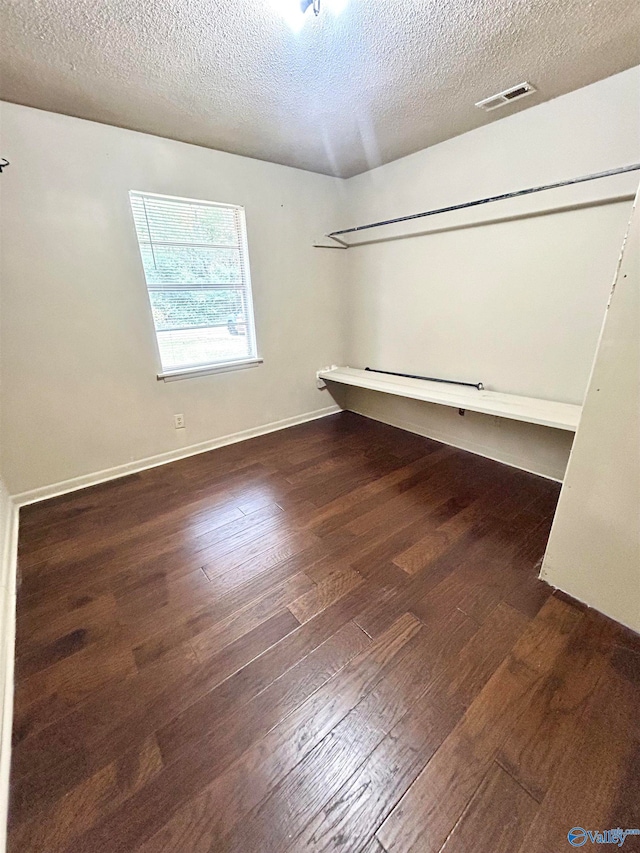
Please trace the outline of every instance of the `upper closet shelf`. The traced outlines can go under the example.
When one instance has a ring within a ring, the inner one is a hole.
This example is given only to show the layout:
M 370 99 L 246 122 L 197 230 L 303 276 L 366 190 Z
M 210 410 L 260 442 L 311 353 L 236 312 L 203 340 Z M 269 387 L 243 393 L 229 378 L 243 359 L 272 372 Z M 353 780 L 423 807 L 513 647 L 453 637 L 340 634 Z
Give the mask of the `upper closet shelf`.
M 582 407 L 578 405 L 456 386 L 443 386 L 438 383 L 424 380 L 381 376 L 369 371 L 347 367 L 333 367 L 318 371 L 318 378 L 325 380 L 395 395 L 530 423 L 537 424 L 573 432 L 577 430 Z

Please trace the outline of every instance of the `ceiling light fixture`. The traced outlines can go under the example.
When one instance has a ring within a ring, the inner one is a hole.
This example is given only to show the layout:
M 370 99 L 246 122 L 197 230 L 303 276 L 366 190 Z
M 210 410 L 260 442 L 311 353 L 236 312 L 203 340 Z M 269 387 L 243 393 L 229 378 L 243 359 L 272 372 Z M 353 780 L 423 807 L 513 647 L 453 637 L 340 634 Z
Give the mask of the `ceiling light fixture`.
M 311 6 L 313 7 L 313 11 L 315 16 L 319 15 L 320 11 L 320 4 L 321 0 L 300 0 L 300 7 L 303 14 Z
M 321 8 L 321 2 L 323 12 L 327 11 L 334 16 L 338 16 L 343 10 L 347 3 L 347 0 L 271 0 L 271 4 L 288 24 L 291 29 L 295 32 L 299 32 L 303 27 L 306 20 L 309 20 L 310 16 L 304 14 L 311 8 L 315 16 L 319 16 Z

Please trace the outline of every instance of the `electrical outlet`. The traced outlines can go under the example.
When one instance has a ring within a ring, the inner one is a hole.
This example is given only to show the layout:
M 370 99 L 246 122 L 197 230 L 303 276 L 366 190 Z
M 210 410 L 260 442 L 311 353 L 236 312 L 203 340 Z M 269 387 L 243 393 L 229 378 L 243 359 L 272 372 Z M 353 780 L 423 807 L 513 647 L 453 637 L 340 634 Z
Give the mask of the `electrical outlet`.
M 185 428 L 184 414 L 175 414 L 174 419 L 175 429 L 181 429 Z

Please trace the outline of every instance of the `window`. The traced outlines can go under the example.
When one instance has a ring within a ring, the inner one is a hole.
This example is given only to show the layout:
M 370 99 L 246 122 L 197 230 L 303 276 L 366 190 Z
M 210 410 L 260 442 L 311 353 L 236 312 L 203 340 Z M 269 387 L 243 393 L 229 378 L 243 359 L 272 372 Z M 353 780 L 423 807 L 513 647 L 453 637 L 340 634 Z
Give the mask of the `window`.
M 237 206 L 132 192 L 130 198 L 156 333 L 162 368 L 161 378 L 258 363 L 251 293 L 244 210 Z

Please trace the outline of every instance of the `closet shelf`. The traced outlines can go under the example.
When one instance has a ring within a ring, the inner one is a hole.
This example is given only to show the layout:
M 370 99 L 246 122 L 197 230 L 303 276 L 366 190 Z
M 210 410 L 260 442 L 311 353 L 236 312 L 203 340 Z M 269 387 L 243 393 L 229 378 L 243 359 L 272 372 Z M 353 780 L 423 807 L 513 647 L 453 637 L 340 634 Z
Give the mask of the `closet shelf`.
M 443 386 L 439 383 L 414 379 L 378 376 L 373 372 L 347 367 L 332 367 L 318 371 L 317 377 L 323 380 L 452 407 L 545 426 L 573 432 L 577 430 L 582 406 L 565 403 L 501 393 L 487 390 L 479 390 L 455 386 Z

